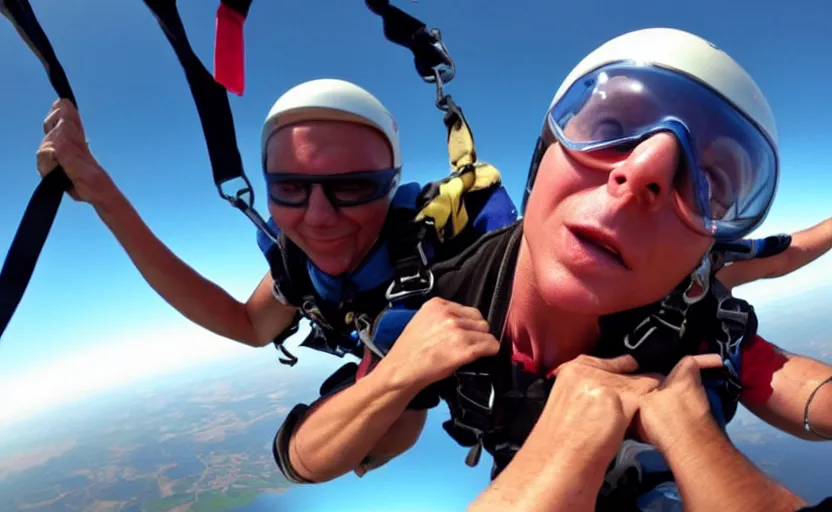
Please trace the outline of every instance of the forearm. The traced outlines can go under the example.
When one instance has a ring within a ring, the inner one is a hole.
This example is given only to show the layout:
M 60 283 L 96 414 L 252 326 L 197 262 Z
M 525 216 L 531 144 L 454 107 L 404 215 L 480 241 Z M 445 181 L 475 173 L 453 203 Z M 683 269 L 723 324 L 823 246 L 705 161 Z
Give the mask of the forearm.
M 816 441 L 832 439 L 832 383 L 823 383 L 832 376 L 832 366 L 805 356 L 788 354 L 785 364 L 773 374 L 771 381 L 772 394 L 764 404 L 756 404 L 743 402 L 749 410 L 769 424 L 803 439 Z M 804 424 L 808 403 L 808 419 L 813 432 L 806 431 Z
M 111 192 L 106 195 L 107 199 L 94 206 L 99 216 L 111 231 L 149 285 L 167 302 L 190 320 L 219 335 L 251 345 L 259 344 L 255 331 L 244 304 L 235 299 L 221 288 L 203 277 L 179 258 L 155 236 L 120 190 L 110 181 Z
M 406 411 L 407 404 L 420 392 L 419 388 L 396 378 L 395 369 L 386 367 L 383 360 L 372 372 L 349 387 L 312 408 L 306 415 L 291 437 L 289 444 L 289 458 L 295 471 L 308 481 L 319 482 L 330 480 L 358 468 L 364 458 L 376 450 L 380 441 L 384 440 L 385 453 L 380 455 L 390 457 L 408 448 L 418 437 L 425 415 L 424 411 Z
M 707 421 L 675 423 L 666 430 L 675 434 L 672 442 L 660 443 L 664 455 L 675 477 L 686 510 L 695 511 L 731 510 L 736 512 L 765 510 L 774 512 L 781 511 L 794 511 L 805 503 L 781 485 L 773 481 L 749 462 L 730 442 L 714 422 L 709 417 Z
M 795 233 L 792 237 L 792 242 L 786 252 L 788 260 L 781 275 L 791 272 L 813 261 L 832 249 L 832 218 L 830 218 L 808 229 Z
M 832 217 L 808 229 L 794 233 L 790 245 L 785 251 L 769 257 L 738 261 L 720 270 L 717 274 L 717 278 L 729 289 L 761 279 L 782 277 L 799 269 L 819 258 L 832 249 Z
M 602 484 L 606 469 L 623 439 L 623 430 L 610 424 L 592 432 L 563 431 L 557 418 L 548 418 L 544 413 L 513 460 L 469 508 L 469 512 L 501 511 L 508 510 L 528 512 L 535 511 L 595 511 L 597 496 Z

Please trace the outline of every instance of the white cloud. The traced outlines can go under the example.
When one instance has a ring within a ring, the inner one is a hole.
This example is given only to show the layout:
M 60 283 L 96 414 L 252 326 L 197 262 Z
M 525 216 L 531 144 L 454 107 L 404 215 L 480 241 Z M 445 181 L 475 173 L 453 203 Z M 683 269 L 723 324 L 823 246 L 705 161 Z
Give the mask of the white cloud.
M 192 325 L 185 325 L 121 333 L 106 343 L 83 348 L 68 357 L 47 362 L 32 371 L 0 379 L 0 426 L 42 411 L 105 391 L 153 377 L 220 360 L 235 361 L 246 358 L 264 357 L 262 351 L 270 348 L 255 349 L 220 337 Z
M 773 279 L 763 279 L 734 289 L 734 294 L 756 305 L 764 304 L 790 298 L 808 292 L 824 288 L 832 287 L 832 254 L 828 254 L 797 271 L 782 277 Z

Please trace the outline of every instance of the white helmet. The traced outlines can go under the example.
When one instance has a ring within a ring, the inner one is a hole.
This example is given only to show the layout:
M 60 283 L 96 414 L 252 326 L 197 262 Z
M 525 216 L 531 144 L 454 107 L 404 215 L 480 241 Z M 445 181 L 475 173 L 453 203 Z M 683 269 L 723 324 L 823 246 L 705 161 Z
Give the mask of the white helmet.
M 579 78 L 600 67 L 614 62 L 627 60 L 650 64 L 681 72 L 697 80 L 719 93 L 755 123 L 767 135 L 776 151 L 778 146 L 778 136 L 772 111 L 758 86 L 747 72 L 727 54 L 711 43 L 697 36 L 680 30 L 668 28 L 649 28 L 626 33 L 607 42 L 589 54 L 571 71 L 558 90 L 552 102 L 556 103 Z
M 377 98 L 362 88 L 352 83 L 336 79 L 317 79 L 300 84 L 290 89 L 277 99 L 270 110 L 264 122 L 261 140 L 261 158 L 265 162 L 266 155 L 266 145 L 271 135 L 280 128 L 298 122 L 316 120 L 346 121 L 367 125 L 381 132 L 387 140 L 391 148 L 394 167 L 401 167 L 401 157 L 397 121 Z

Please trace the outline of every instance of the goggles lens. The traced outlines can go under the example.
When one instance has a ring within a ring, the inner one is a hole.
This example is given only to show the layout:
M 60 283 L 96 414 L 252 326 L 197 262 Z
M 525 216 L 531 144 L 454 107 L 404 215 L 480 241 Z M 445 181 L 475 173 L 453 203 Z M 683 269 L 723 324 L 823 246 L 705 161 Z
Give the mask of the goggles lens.
M 577 80 L 547 114 L 547 125 L 553 136 L 567 151 L 582 153 L 582 157 L 612 163 L 625 160 L 631 150 L 644 140 L 659 132 L 673 133 L 683 149 L 686 162 L 680 168 L 675 179 L 675 191 L 683 214 L 699 231 L 719 239 L 739 239 L 762 223 L 773 200 L 778 177 L 778 164 L 775 149 L 761 129 L 720 95 L 698 81 L 680 73 L 654 66 L 617 63 L 600 68 Z

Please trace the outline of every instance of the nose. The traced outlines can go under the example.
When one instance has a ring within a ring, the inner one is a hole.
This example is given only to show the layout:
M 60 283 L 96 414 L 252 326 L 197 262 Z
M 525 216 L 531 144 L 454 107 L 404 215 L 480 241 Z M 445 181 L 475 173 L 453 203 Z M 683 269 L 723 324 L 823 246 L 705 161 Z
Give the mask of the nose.
M 304 221 L 309 225 L 319 227 L 331 226 L 338 222 L 338 212 L 323 192 L 320 185 L 316 184 L 311 187 L 308 203 L 305 210 Z
M 632 152 L 625 162 L 611 172 L 607 185 L 611 195 L 628 200 L 632 199 L 651 210 L 658 210 L 670 196 L 672 192 L 674 178 L 682 157 L 682 150 L 679 143 L 671 133 L 660 133 L 652 136 L 638 145 Z

